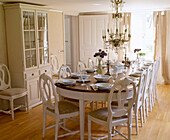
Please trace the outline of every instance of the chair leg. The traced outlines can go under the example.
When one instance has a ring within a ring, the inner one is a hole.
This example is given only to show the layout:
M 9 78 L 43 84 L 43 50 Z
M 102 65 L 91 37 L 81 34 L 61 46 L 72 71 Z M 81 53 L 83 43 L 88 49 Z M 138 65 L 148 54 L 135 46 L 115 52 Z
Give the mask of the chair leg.
M 25 98 L 25 104 L 27 112 L 29 112 L 29 106 L 28 99 L 28 95 L 26 95 Z
M 58 138 L 58 130 L 59 122 L 58 117 L 56 121 L 55 132 L 55 140 L 59 139 Z
M 91 140 L 91 120 L 89 119 L 89 115 L 88 117 L 88 140 Z
M 13 99 L 10 100 L 10 104 L 11 110 L 12 120 L 14 120 L 14 107 L 13 102 L 14 104 Z
M 108 140 L 111 140 L 112 139 L 112 135 L 111 137 L 112 133 L 112 127 L 108 127 Z
M 152 97 L 150 93 L 149 98 L 149 102 L 150 112 L 152 112 Z
M 143 114 L 143 118 L 144 124 L 146 122 L 146 118 L 145 111 L 145 100 L 142 106 Z
M 132 121 L 128 120 L 128 140 L 131 140 L 131 122 Z
M 46 112 L 44 107 L 43 112 L 43 139 L 45 136 L 45 131 L 46 127 L 45 129 L 46 125 Z
M 138 125 L 138 111 L 139 110 L 135 111 L 135 117 L 136 129 L 136 134 L 138 135 L 139 130 Z
M 140 113 L 141 125 L 143 128 L 143 118 L 142 109 L 142 105 L 140 108 Z
M 148 97 L 146 100 L 146 115 L 148 118 Z
M 116 131 L 115 132 L 116 126 L 113 126 L 113 135 Z

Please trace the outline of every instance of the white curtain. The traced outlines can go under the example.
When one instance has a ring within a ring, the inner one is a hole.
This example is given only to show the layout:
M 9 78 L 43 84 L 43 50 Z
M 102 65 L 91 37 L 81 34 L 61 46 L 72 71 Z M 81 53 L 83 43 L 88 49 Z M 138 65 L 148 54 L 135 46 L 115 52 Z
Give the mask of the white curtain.
M 168 79 L 170 78 L 169 74 L 170 76 L 169 70 L 170 72 L 170 57 L 168 57 L 170 54 L 170 20 L 170 11 L 160 11 L 158 12 L 154 12 L 153 15 L 154 26 L 155 34 L 155 47 L 154 58 L 155 60 L 160 57 L 160 66 L 158 76 L 158 84 L 167 84 L 169 80 Z

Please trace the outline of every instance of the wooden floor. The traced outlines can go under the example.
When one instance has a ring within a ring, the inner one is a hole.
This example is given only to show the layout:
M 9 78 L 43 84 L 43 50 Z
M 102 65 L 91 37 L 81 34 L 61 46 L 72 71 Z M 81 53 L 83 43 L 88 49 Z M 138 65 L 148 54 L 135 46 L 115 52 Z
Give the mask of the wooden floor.
M 42 105 L 39 106 L 34 108 L 28 113 L 20 111 L 16 111 L 15 114 L 15 120 L 11 122 L 11 116 L 0 113 L 0 140 L 41 140 L 42 138 L 42 128 L 43 120 Z M 135 128 L 132 128 L 132 139 L 135 140 L 169 140 L 170 138 L 170 85 L 158 85 L 158 101 L 157 99 L 156 104 L 154 107 L 153 112 L 150 112 L 146 122 L 143 127 L 140 127 L 139 135 L 136 135 Z M 97 136 L 97 137 L 106 135 L 107 134 L 106 127 L 101 126 L 97 124 L 92 123 L 92 136 Z M 66 120 L 67 124 L 66 126 L 71 129 L 75 130 L 79 129 L 79 122 L 73 122 L 69 120 Z M 46 133 L 45 140 L 53 140 L 54 138 L 54 128 L 51 129 L 47 130 L 46 129 Z M 80 134 L 78 132 L 78 134 L 61 138 L 59 139 L 68 140 L 76 140 L 80 138 Z M 51 125 L 55 123 L 54 122 L 53 118 L 49 117 L 48 117 L 47 121 L 47 125 Z M 126 127 L 119 127 L 118 129 L 122 131 L 125 134 L 127 134 L 127 130 Z M 86 114 L 85 135 L 85 139 L 87 139 L 87 116 Z M 118 140 L 122 140 L 125 139 L 120 136 L 116 136 L 112 138 Z M 64 133 L 63 129 L 59 129 L 59 134 L 60 134 Z

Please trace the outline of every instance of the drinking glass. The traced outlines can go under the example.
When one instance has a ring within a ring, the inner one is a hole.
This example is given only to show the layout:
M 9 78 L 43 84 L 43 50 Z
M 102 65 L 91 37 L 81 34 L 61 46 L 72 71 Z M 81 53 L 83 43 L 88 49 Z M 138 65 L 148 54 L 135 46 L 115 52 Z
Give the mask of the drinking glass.
M 83 83 L 82 82 L 81 86 L 86 86 L 85 81 L 85 80 L 87 76 L 87 72 L 86 71 L 82 71 L 81 74 L 81 79 Z

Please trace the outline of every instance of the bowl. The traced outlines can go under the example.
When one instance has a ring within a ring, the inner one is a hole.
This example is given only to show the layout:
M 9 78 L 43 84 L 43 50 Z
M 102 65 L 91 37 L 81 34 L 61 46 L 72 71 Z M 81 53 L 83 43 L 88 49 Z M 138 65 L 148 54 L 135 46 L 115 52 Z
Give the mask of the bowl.
M 87 68 L 85 69 L 88 73 L 92 73 L 96 71 L 92 68 Z
M 111 76 L 105 75 L 94 75 L 96 76 L 92 76 L 99 82 L 106 82 L 110 80 Z

